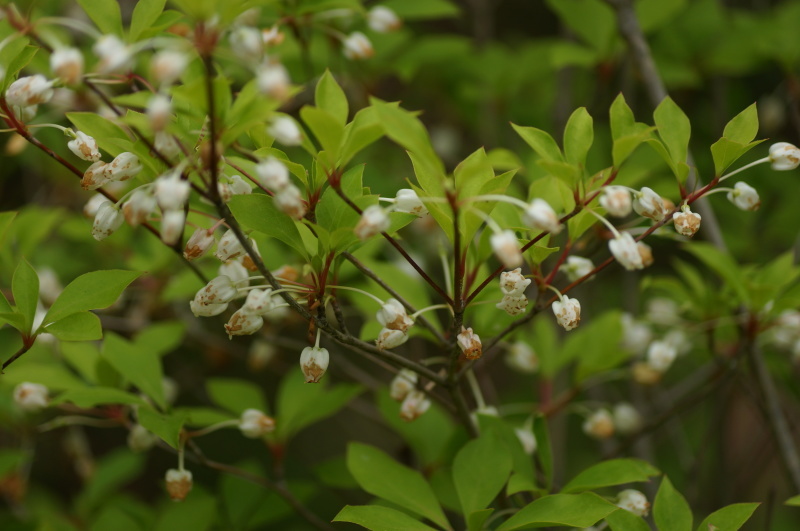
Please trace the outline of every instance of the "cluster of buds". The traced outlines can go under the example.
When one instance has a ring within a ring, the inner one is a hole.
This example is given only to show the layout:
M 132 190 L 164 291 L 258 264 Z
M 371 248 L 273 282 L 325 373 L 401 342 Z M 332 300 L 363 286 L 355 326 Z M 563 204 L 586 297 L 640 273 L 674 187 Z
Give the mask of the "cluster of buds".
M 255 168 L 256 177 L 260 185 L 272 193 L 275 206 L 290 217 L 296 220 L 302 220 L 307 211 L 307 207 L 298 188 L 290 180 L 288 167 L 275 157 L 268 157 L 257 164 Z
M 154 184 L 154 192 L 157 203 L 162 212 L 161 227 L 161 240 L 170 246 L 176 244 L 182 236 L 186 217 L 184 209 L 189 197 L 191 188 L 188 180 L 182 178 L 181 173 L 177 170 L 173 170 L 157 178 Z
M 531 283 L 531 279 L 526 279 L 521 272 L 521 268 L 517 268 L 513 270 L 501 273 L 500 278 L 500 287 L 503 294 L 502 300 L 496 304 L 496 307 L 503 310 L 510 315 L 514 316 L 522 314 L 527 306 L 528 300 L 524 293 L 526 289 Z
M 414 320 L 408 316 L 405 308 L 400 302 L 392 297 L 385 302 L 377 313 L 376 318 L 383 328 L 380 332 L 376 341 L 376 346 L 381 349 L 390 349 L 403 344 L 407 341 L 409 328 L 414 324 Z
M 472 328 L 464 328 L 462 325 L 462 329 L 457 338 L 457 343 L 463 354 L 468 359 L 476 359 L 481 357 L 482 353 L 482 346 L 480 338 L 477 334 L 474 333 Z
M 112 161 L 107 163 L 100 160 L 101 156 L 94 138 L 79 131 L 75 133 L 75 138 L 68 143 L 68 147 L 75 155 L 84 160 L 93 162 L 85 172 L 81 181 L 81 185 L 84 190 L 95 190 L 110 183 L 127 181 L 141 172 L 142 166 L 137 156 L 129 152 L 124 152 L 115 157 Z
M 506 362 L 512 369 L 524 373 L 533 374 L 538 371 L 540 362 L 535 350 L 527 343 L 522 341 L 517 341 L 508 347 Z
M 605 408 L 598 409 L 590 414 L 585 420 L 583 424 L 583 430 L 585 434 L 595 439 L 602 440 L 608 439 L 616 433 L 623 435 L 630 435 L 640 430 L 643 424 L 643 420 L 641 414 L 630 404 L 626 402 L 620 402 L 615 405 L 611 411 Z
M 305 377 L 306 383 L 318 383 L 326 371 L 329 365 L 330 357 L 328 350 L 317 346 L 304 348 L 300 357 L 300 363 L 301 369 Z
M 650 504 L 644 494 L 637 490 L 633 489 L 627 489 L 618 493 L 616 505 L 621 508 L 632 513 L 637 516 L 644 517 L 648 515 L 650 508 Z
M 13 398 L 16 405 L 22 410 L 26 412 L 37 412 L 47 407 L 49 399 L 48 396 L 49 392 L 47 387 L 36 383 L 24 382 L 17 385 L 13 392 Z
M 386 209 L 378 205 L 371 205 L 364 209 L 358 223 L 354 228 L 354 232 L 359 239 L 364 241 L 378 234 L 388 231 L 391 225 L 391 220 Z
M 245 437 L 255 439 L 260 438 L 267 434 L 275 430 L 275 420 L 261 411 L 256 409 L 246 409 L 242 414 L 238 426 L 241 432 Z

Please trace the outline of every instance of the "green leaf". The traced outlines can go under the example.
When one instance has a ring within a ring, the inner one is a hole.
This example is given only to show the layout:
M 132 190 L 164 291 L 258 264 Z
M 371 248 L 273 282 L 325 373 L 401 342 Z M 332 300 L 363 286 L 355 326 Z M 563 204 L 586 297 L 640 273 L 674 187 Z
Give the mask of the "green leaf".
M 139 346 L 151 350 L 160 356 L 170 353 L 181 345 L 186 327 L 185 324 L 179 321 L 165 321 L 152 324 L 137 334 L 134 341 Z
M 52 405 L 68 402 L 70 402 L 82 408 L 91 408 L 98 405 L 113 404 L 134 404 L 142 406 L 148 406 L 146 401 L 135 395 L 118 389 L 103 387 L 89 387 L 85 388 L 68 390 L 50 401 Z
M 90 310 L 105 308 L 115 303 L 124 289 L 134 280 L 140 276 L 143 272 L 118 270 L 104 270 L 87 273 L 78 277 L 68 284 L 48 311 L 43 322 L 45 324 L 55 322 L 73 314 Z
M 379 449 L 352 441 L 348 446 L 347 455 L 348 469 L 362 488 L 369 493 L 384 499 L 428 519 L 445 528 L 450 526 L 430 486 L 420 473 L 398 463 Z
M 383 126 L 385 134 L 394 141 L 410 151 L 424 167 L 426 172 L 434 174 L 440 181 L 444 180 L 444 168 L 443 164 L 433 149 L 428 133 L 421 121 L 412 113 L 401 108 L 396 104 L 374 101 L 373 106 L 376 111 L 379 123 Z M 426 184 L 419 181 L 423 188 L 430 192 Z
M 660 531 L 691 531 L 693 518 L 691 510 L 685 499 L 673 486 L 667 476 L 664 476 L 653 504 L 653 518 Z
M 615 142 L 619 139 L 635 132 L 635 118 L 622 93 L 620 93 L 613 102 L 609 110 L 610 124 L 612 134 L 612 138 Z
M 728 122 L 723 131 L 723 137 L 735 142 L 742 144 L 747 144 L 753 141 L 758 131 L 759 123 L 757 110 L 755 102 L 753 103 Z
M 162 384 L 163 375 L 159 356 L 155 353 L 128 341 L 113 333 L 107 333 L 103 344 L 102 355 L 124 378 L 132 383 L 148 396 L 163 410 L 167 407 Z
M 155 23 L 163 11 L 165 6 L 166 0 L 137 0 L 132 16 L 129 31 L 129 42 L 136 42 L 141 34 Z
M 211 408 L 197 407 L 184 407 L 173 409 L 174 413 L 182 413 L 186 415 L 185 425 L 196 427 L 205 427 L 225 421 L 234 419 L 234 416 L 228 412 Z
M 512 127 L 522 138 L 540 157 L 546 161 L 559 162 L 564 162 L 564 158 L 557 144 L 550 134 L 543 130 L 532 127 L 523 127 L 512 123 Z
M 7 232 L 12 223 L 17 216 L 17 212 L 13 211 L 8 211 L 4 212 L 0 212 L 0 247 L 2 247 L 5 242 Z M 1 305 L 0 307 L 0 311 L 5 311 Z
M 29 40 L 25 37 L 20 37 L 10 40 L 0 51 L 0 66 L 5 67 L 5 75 L 1 83 L 4 94 L 6 89 L 17 77 L 18 72 L 27 65 L 38 51 L 38 47 L 34 46 L 28 46 Z
M 29 263 L 23 258 L 19 263 L 14 273 L 12 280 L 12 292 L 16 308 L 16 312 L 22 315 L 24 319 L 24 327 L 23 334 L 28 335 L 32 334 L 32 326 L 39 298 L 39 281 L 37 273 Z
M 315 94 L 315 105 L 320 109 L 327 112 L 334 117 L 341 126 L 344 126 L 347 122 L 349 110 L 347 98 L 344 92 L 331 73 L 327 68 L 325 72 L 321 77 L 316 87 Z
M 666 148 L 673 163 L 672 167 L 678 179 L 682 182 L 685 178 L 680 170 L 681 164 L 685 165 L 688 152 L 688 146 L 691 133 L 691 126 L 689 120 L 683 112 L 670 97 L 666 97 L 655 110 L 653 116 L 660 136 Z
M 340 154 L 339 166 L 343 167 L 359 152 L 380 138 L 384 135 L 384 128 L 379 119 L 378 114 L 374 107 L 367 107 L 357 112 L 352 122 L 346 125 L 341 147 Z
M 720 531 L 735 531 L 741 528 L 750 518 L 756 509 L 759 507 L 760 503 L 737 503 L 722 508 L 712 513 L 698 526 L 697 531 L 707 531 L 713 529 L 717 529 Z
M 539 415 L 534 418 L 533 426 L 533 430 L 537 444 L 536 454 L 538 463 L 546 480 L 546 489 L 549 490 L 552 486 L 554 465 L 553 464 L 553 455 L 547 422 L 547 418 L 542 415 Z
M 599 463 L 588 468 L 580 473 L 562 488 L 561 493 L 571 493 L 592 490 L 603 487 L 635 482 L 644 482 L 649 481 L 649 477 L 658 475 L 659 471 L 646 462 L 636 459 L 623 458 L 610 460 Z
M 605 521 L 609 524 L 609 528 L 613 531 L 651 531 L 650 525 L 642 518 L 626 510 L 620 509 L 606 516 Z
M 754 147 L 764 141 L 763 140 L 744 144 L 722 137 L 710 147 L 714 162 L 716 175 L 720 177 L 728 167 Z
M 180 434 L 186 419 L 186 413 L 176 413 L 169 415 L 162 415 L 148 407 L 139 408 L 137 415 L 139 423 L 147 429 L 158 436 L 173 448 L 178 449 L 180 440 Z
M 509 451 L 500 439 L 496 436 L 494 431 L 489 431 L 477 439 L 469 441 L 457 454 L 453 463 L 453 480 L 461 503 L 462 513 L 466 516 L 488 507 L 507 481 L 512 467 L 512 460 Z
M 581 166 L 585 165 L 587 155 L 594 139 L 593 126 L 593 121 L 585 107 L 580 107 L 573 112 L 566 125 L 564 132 L 564 154 L 567 162 Z
M 186 499 L 179 503 L 166 503 L 161 505 L 157 521 L 153 524 L 152 531 L 207 531 L 213 526 L 218 514 L 217 500 L 212 496 L 196 488 Z
M 718 249 L 711 244 L 704 242 L 693 242 L 683 248 L 701 261 L 710 269 L 718 274 L 733 292 L 737 294 L 741 303 L 749 304 L 749 295 L 745 287 L 744 280 L 744 275 L 738 263 L 728 254 Z
M 212 401 L 216 404 L 238 415 L 247 409 L 253 408 L 268 414 L 268 408 L 261 389 L 256 385 L 245 380 L 229 378 L 213 378 L 206 381 L 206 389 Z
M 42 329 L 44 332 L 52 334 L 62 341 L 86 341 L 102 339 L 102 327 L 99 319 L 93 312 L 79 312 L 50 324 Z
M 123 32 L 120 8 L 117 0 L 78 0 L 78 2 L 90 18 L 103 33 L 110 34 L 115 34 L 120 37 L 123 36 Z
M 120 147 L 120 143 L 123 145 L 131 145 L 130 139 L 121 127 L 99 114 L 86 112 L 70 112 L 65 114 L 78 130 L 94 138 L 99 147 L 113 156 L 116 156 L 127 150 Z M 95 1 L 93 0 L 83 0 L 86 1 Z
M 104 500 L 120 493 L 121 487 L 136 478 L 142 471 L 144 464 L 145 456 L 141 454 L 135 454 L 126 448 L 120 448 L 98 460 L 92 476 L 92 481 L 86 482 L 84 489 L 76 498 L 74 503 L 79 515 L 85 519 L 93 509 L 100 506 Z M 111 528 L 116 529 L 112 524 Z
M 381 2 L 381 4 L 393 10 L 398 16 L 404 20 L 412 20 L 442 18 L 459 16 L 461 11 L 458 6 L 447 0 L 386 0 Z
M 272 198 L 264 194 L 255 193 L 247 195 L 235 195 L 228 204 L 236 219 L 247 228 L 259 231 L 268 236 L 273 237 L 285 243 L 296 250 L 304 257 L 307 253 L 302 238 L 294 221 L 275 207 Z
M 319 142 L 327 156 L 334 161 L 337 159 L 340 144 L 344 135 L 344 127 L 333 114 L 320 108 L 309 106 L 304 106 L 300 112 L 300 116 Z M 334 164 L 323 164 L 328 170 Z
M 482 531 L 486 522 L 491 515 L 494 511 L 493 507 L 478 511 L 476 511 L 468 515 L 466 519 L 467 523 L 467 527 L 468 531 Z
M 353 506 L 347 505 L 334 517 L 333 522 L 347 522 L 359 525 L 367 529 L 374 531 L 433 531 L 435 528 L 429 526 L 400 511 L 387 507 L 374 505 L 360 506 Z
M 27 333 L 29 327 L 26 325 L 26 321 L 25 316 L 19 313 L 13 312 L 0 312 L 0 323 L 6 323 L 16 329 L 21 333 Z
M 533 527 L 566 526 L 585 528 L 593 525 L 615 511 L 617 507 L 593 493 L 583 493 L 581 494 L 559 494 L 547 496 L 534 501 L 523 508 L 499 527 L 497 531 L 508 531 Z

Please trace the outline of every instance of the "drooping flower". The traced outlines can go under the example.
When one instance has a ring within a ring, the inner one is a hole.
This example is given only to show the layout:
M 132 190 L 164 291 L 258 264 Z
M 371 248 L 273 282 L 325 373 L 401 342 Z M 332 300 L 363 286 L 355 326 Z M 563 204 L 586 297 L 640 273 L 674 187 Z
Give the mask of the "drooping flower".
M 364 241 L 377 234 L 387 231 L 391 225 L 391 221 L 385 209 L 377 205 L 372 205 L 364 209 L 360 219 L 354 229 L 355 234 L 360 240 Z
M 462 326 L 462 330 L 457 337 L 457 343 L 465 357 L 468 359 L 476 359 L 481 357 L 482 353 L 482 346 L 480 338 L 477 334 L 474 333 L 472 328 L 466 328 Z
M 50 63 L 51 69 L 55 75 L 65 83 L 69 85 L 75 85 L 80 81 L 83 74 L 84 64 L 84 59 L 80 50 L 76 48 L 62 47 L 54 50 L 50 57 Z
M 630 214 L 632 210 L 632 203 L 630 191 L 626 187 L 613 185 L 604 188 L 599 200 L 600 205 L 607 211 L 609 215 L 616 217 L 624 217 Z
M 48 81 L 45 76 L 38 74 L 37 75 L 22 77 L 13 82 L 6 91 L 6 100 L 9 105 L 21 107 L 23 108 L 49 102 L 53 95 L 52 81 Z
M 374 55 L 374 50 L 371 42 L 362 32 L 353 32 L 342 41 L 343 49 L 343 53 L 346 58 L 353 60 L 363 60 L 368 59 Z
M 297 123 L 291 118 L 287 116 L 276 116 L 267 128 L 267 133 L 281 143 L 287 146 L 297 146 L 302 145 L 303 135 Z
M 156 209 L 156 200 L 150 191 L 140 188 L 133 192 L 127 201 L 123 204 L 122 209 L 123 213 L 128 224 L 134 227 L 146 221 L 149 216 Z
M 643 517 L 649 513 L 650 505 L 645 495 L 637 490 L 631 489 L 627 489 L 620 492 L 617 497 L 617 506 L 638 516 Z
M 300 358 L 300 366 L 305 377 L 306 383 L 318 383 L 326 371 L 329 365 L 330 356 L 327 349 L 318 347 L 306 347 L 302 352 Z
M 397 299 L 391 298 L 385 302 L 377 313 L 376 318 L 383 327 L 393 330 L 399 330 L 405 332 L 415 323 L 407 314 L 405 307 Z
M 624 435 L 632 434 L 639 430 L 643 423 L 642 416 L 634 406 L 626 402 L 620 402 L 615 405 L 612 411 L 614 426 L 616 431 Z
M 654 220 L 659 222 L 666 214 L 663 200 L 658 194 L 648 187 L 643 187 L 639 192 L 635 193 L 632 205 L 635 212 L 640 215 Z
M 254 439 L 259 438 L 273 431 L 275 427 L 275 420 L 258 409 L 245 409 L 240 418 L 239 428 L 241 432 L 245 437 Z
M 506 363 L 511 367 L 516 370 L 524 373 L 533 374 L 537 372 L 539 367 L 539 359 L 534 350 L 528 343 L 521 341 L 517 341 L 508 348 L 508 352 L 506 358 Z
M 579 300 L 564 295 L 560 300 L 553 302 L 552 309 L 557 319 L 557 323 L 567 331 L 573 330 L 579 325 L 581 316 L 581 306 Z
M 401 419 L 407 422 L 415 420 L 429 409 L 430 405 L 430 401 L 425 393 L 422 391 L 414 389 L 409 392 L 404 399 L 401 405 L 400 412 Z
M 606 408 L 597 410 L 587 417 L 583 425 L 583 432 L 593 438 L 601 440 L 610 438 L 614 433 L 615 429 L 612 416 Z
M 505 230 L 493 234 L 490 238 L 490 243 L 494 253 L 501 262 L 505 268 L 515 268 L 519 266 L 523 263 L 523 258 L 518 239 L 514 232 L 510 230 Z
M 413 189 L 399 189 L 396 194 L 395 199 L 394 210 L 398 212 L 411 213 L 421 217 L 427 214 L 428 211 L 423 202 L 418 195 Z
M 259 315 L 251 313 L 242 308 L 235 312 L 224 326 L 230 339 L 233 335 L 251 335 L 258 331 L 264 324 L 263 318 Z
M 570 281 L 574 281 L 591 273 L 594 269 L 594 265 L 591 260 L 583 257 L 571 255 L 567 258 L 566 263 L 561 269 Z
M 555 234 L 559 233 L 564 227 L 559 221 L 558 217 L 550 205 L 544 199 L 536 198 L 531 203 L 525 210 L 523 214 L 523 220 L 526 225 L 535 229 L 548 232 Z
M 402 25 L 402 21 L 393 10 L 385 6 L 377 5 L 370 9 L 367 15 L 367 21 L 370 28 L 374 31 L 380 33 L 387 33 L 399 29 Z
M 512 316 L 520 315 L 525 312 L 525 310 L 528 304 L 528 299 L 524 295 L 516 297 L 515 296 L 505 295 L 500 302 L 496 304 L 496 308 L 500 309 Z
M 28 382 L 23 382 L 16 386 L 13 393 L 14 403 L 22 410 L 28 412 L 34 412 L 46 408 L 49 400 L 48 396 L 49 392 L 47 387 L 41 384 Z
M 408 333 L 401 330 L 395 330 L 387 328 L 383 328 L 379 333 L 376 342 L 376 347 L 382 350 L 394 348 L 403 344 L 408 340 Z
M 503 294 L 517 297 L 523 295 L 527 287 L 531 284 L 532 280 L 524 277 L 521 272 L 521 268 L 513 269 L 515 270 L 502 272 L 500 276 L 500 287 Z
M 728 201 L 730 201 L 741 210 L 750 211 L 754 211 L 758 209 L 761 203 L 758 193 L 754 188 L 743 182 L 738 182 L 734 185 L 734 189 L 727 194 Z
M 612 254 L 615 258 L 625 269 L 630 270 L 642 269 L 644 265 L 636 242 L 630 234 L 626 232 L 621 234 L 609 241 L 609 248 Z
M 699 230 L 701 221 L 701 214 L 691 212 L 688 208 L 686 210 L 679 212 L 673 213 L 673 220 L 676 231 L 683 236 L 692 237 Z
M 401 369 L 393 379 L 390 384 L 390 396 L 393 400 L 400 401 L 404 400 L 409 393 L 414 390 L 418 379 L 417 373 L 409 369 Z
M 800 164 L 800 149 L 792 144 L 784 142 L 778 142 L 769 147 L 769 158 L 772 169 L 779 171 L 787 171 L 796 169 Z
M 183 254 L 184 258 L 190 261 L 202 256 L 213 246 L 216 241 L 212 232 L 201 227 L 196 229 L 187 241 Z
M 166 473 L 165 478 L 167 491 L 170 497 L 173 501 L 183 501 L 191 490 L 193 485 L 192 473 L 187 470 L 169 469 Z
M 114 204 L 109 201 L 100 206 L 95 217 L 92 229 L 92 235 L 97 241 L 101 241 L 109 236 L 114 232 L 122 225 L 124 218 L 121 212 Z

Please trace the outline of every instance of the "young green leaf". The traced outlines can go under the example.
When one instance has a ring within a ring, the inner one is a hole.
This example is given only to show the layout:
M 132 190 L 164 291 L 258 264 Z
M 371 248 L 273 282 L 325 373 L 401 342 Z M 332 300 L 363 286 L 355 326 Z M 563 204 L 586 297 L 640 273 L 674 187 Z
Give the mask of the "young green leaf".
M 333 522 L 347 522 L 359 525 L 367 529 L 378 531 L 398 530 L 411 531 L 434 531 L 435 529 L 398 510 L 387 507 L 375 505 L 357 506 L 347 505 L 334 517 Z
M 102 339 L 102 328 L 99 318 L 93 312 L 81 312 L 70 315 L 43 328 L 43 331 L 53 335 L 62 341 L 89 341 Z
M 594 493 L 583 493 L 581 494 L 559 494 L 547 496 L 536 500 L 527 505 L 497 528 L 498 531 L 510 531 L 532 527 L 563 526 L 586 528 L 593 525 L 618 508 Z
M 132 383 L 148 396 L 164 411 L 167 407 L 162 383 L 163 377 L 160 357 L 156 353 L 142 348 L 113 333 L 107 333 L 103 344 L 102 355 L 124 378 Z
M 634 133 L 635 123 L 635 118 L 622 93 L 620 93 L 613 102 L 609 110 L 610 124 L 612 134 L 612 138 L 615 142 L 621 138 L 630 135 Z
M 650 525 L 642 518 L 624 509 L 619 509 L 606 516 L 605 520 L 612 531 L 651 531 Z
M 129 40 L 135 43 L 139 38 L 141 33 L 153 25 L 162 13 L 166 4 L 166 0 L 138 0 L 133 11 L 129 32 Z
M 540 157 L 546 161 L 559 162 L 564 162 L 564 158 L 557 144 L 550 134 L 540 129 L 532 127 L 523 127 L 512 123 L 512 127 L 522 138 Z
M 174 413 L 170 415 L 162 415 L 148 407 L 143 407 L 138 410 L 137 418 L 140 424 L 150 431 L 158 436 L 173 448 L 177 449 L 180 441 L 180 435 L 183 425 L 186 420 L 186 415 L 182 413 Z
M 78 277 L 68 284 L 48 311 L 43 322 L 47 324 L 57 321 L 73 314 L 89 310 L 105 308 L 113 304 L 127 286 L 142 274 L 143 272 L 118 270 L 104 270 L 87 273 Z
M 29 263 L 23 258 L 19 263 L 12 278 L 12 292 L 17 312 L 23 316 L 24 320 L 24 330 L 20 331 L 29 336 L 33 332 L 32 329 L 34 318 L 39 298 L 39 281 L 37 273 Z
M 740 144 L 747 144 L 753 141 L 758 131 L 759 125 L 758 114 L 756 104 L 753 103 L 728 122 L 725 127 L 723 133 L 723 137 Z
M 300 112 L 301 118 L 314 135 L 317 140 L 329 158 L 335 161 L 337 159 L 339 147 L 344 136 L 344 126 L 338 121 L 334 115 L 327 111 L 317 107 L 309 106 L 304 106 Z
M 512 466 L 512 459 L 507 448 L 494 431 L 489 431 L 477 439 L 469 441 L 457 454 L 453 463 L 453 480 L 458 494 L 462 509 L 462 513 L 467 516 L 488 506 L 500 491 L 508 479 Z
M 229 378 L 213 378 L 206 381 L 206 389 L 212 401 L 216 404 L 236 414 L 241 414 L 244 410 L 253 408 L 268 414 L 268 408 L 261 389 L 256 385 L 245 380 Z
M 380 3 L 393 10 L 400 17 L 404 20 L 418 20 L 451 17 L 455 17 L 459 15 L 461 11 L 458 6 L 448 0 L 385 0 Z
M 327 68 L 325 72 L 321 77 L 316 87 L 315 94 L 315 106 L 331 114 L 342 127 L 347 123 L 349 110 L 347 98 L 344 92 L 333 76 Z
M 450 528 L 447 520 L 430 486 L 420 473 L 400 464 L 377 448 L 352 441 L 348 446 L 347 455 L 348 469 L 362 488 L 369 493 L 402 507 L 445 528 Z
M 546 417 L 540 415 L 534 418 L 533 429 L 537 444 L 537 464 L 541 469 L 546 479 L 546 489 L 549 491 L 552 486 L 553 476 L 553 456 L 552 449 Z
M 304 257 L 307 253 L 302 238 L 294 221 L 275 207 L 272 198 L 264 194 L 254 194 L 247 195 L 235 195 L 231 200 L 228 205 L 238 221 L 247 228 L 256 230 L 268 236 L 273 237 L 285 243 L 299 252 Z
M 671 98 L 667 97 L 659 105 L 653 114 L 660 138 L 666 148 L 673 163 L 673 170 L 681 182 L 686 179 L 682 174 L 681 165 L 685 166 L 688 152 L 688 146 L 691 133 L 691 126 L 689 120 L 683 112 L 674 102 Z
M 585 165 L 587 155 L 594 139 L 593 126 L 593 120 L 587 111 L 585 107 L 580 107 L 574 111 L 568 120 L 564 132 L 564 154 L 567 162 L 581 166 Z
M 722 531 L 735 531 L 741 528 L 750 518 L 756 509 L 759 507 L 760 503 L 737 503 L 722 508 L 712 513 L 698 526 L 697 531 L 706 531 L 712 529 L 718 529 Z
M 571 493 L 592 490 L 603 487 L 635 482 L 644 482 L 649 481 L 649 477 L 658 475 L 659 471 L 644 461 L 633 459 L 624 458 L 604 461 L 585 469 L 563 487 L 561 493 Z
M 783 503 L 788 506 L 793 506 L 797 507 L 800 506 L 800 495 L 797 495 L 790 498 Z
M 78 2 L 90 18 L 104 34 L 115 34 L 120 37 L 123 35 L 122 18 L 119 4 L 117 0 L 78 0 Z
M 653 504 L 653 516 L 657 526 L 660 531 L 691 531 L 693 519 L 691 509 L 685 499 L 673 486 L 667 476 L 664 476 Z

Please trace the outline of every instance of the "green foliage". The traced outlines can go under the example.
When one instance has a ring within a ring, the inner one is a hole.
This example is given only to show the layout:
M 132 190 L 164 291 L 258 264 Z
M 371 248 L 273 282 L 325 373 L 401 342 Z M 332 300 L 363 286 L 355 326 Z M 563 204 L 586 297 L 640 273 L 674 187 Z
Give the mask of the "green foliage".
M 157 404 L 164 411 L 167 407 L 162 384 L 163 375 L 159 356 L 154 352 L 141 347 L 135 343 L 131 343 L 114 333 L 106 333 L 102 351 L 103 358 L 120 373 L 123 377 L 137 387 Z
M 683 111 L 677 106 L 671 98 L 667 97 L 659 105 L 653 113 L 654 118 L 660 140 L 652 139 L 648 140 L 648 144 L 653 147 L 669 166 L 679 183 L 683 184 L 687 179 L 690 169 L 687 163 L 688 146 L 691 133 L 690 121 Z
M 415 519 L 403 512 L 387 507 L 374 505 L 362 506 L 355 506 L 347 505 L 334 517 L 333 522 L 348 522 L 353 523 L 374 531 L 388 531 L 401 529 L 411 531 L 427 531 L 436 529 Z
M 583 493 L 581 494 L 557 494 L 543 497 L 528 504 L 498 527 L 498 531 L 506 531 L 536 527 L 558 526 L 581 527 L 587 527 L 595 524 L 618 508 L 593 493 Z
M 458 452 L 453 463 L 453 479 L 461 504 L 463 515 L 469 516 L 477 511 L 487 508 L 505 484 L 512 469 L 512 459 L 502 441 L 492 432 L 487 432 L 477 439 L 469 442 Z
M 67 285 L 48 311 L 44 319 L 44 325 L 55 322 L 74 314 L 90 310 L 105 308 L 115 303 L 127 286 L 142 274 L 143 272 L 114 270 L 94 271 L 80 276 Z
M 31 335 L 35 315 L 38 301 L 39 283 L 38 275 L 31 265 L 25 260 L 21 260 L 15 271 L 12 281 L 12 291 L 16 306 L 16 311 L 22 318 L 22 327 L 19 331 L 25 335 Z
M 653 504 L 653 517 L 659 530 L 668 531 L 691 531 L 692 527 L 692 512 L 684 497 L 675 489 L 667 476 L 664 476 Z
M 722 530 L 728 530 L 735 531 L 741 528 L 750 518 L 760 504 L 756 503 L 740 503 L 730 505 L 722 508 L 712 513 L 698 526 L 697 531 L 716 528 Z
M 594 465 L 583 471 L 571 480 L 561 489 L 561 493 L 571 493 L 597 489 L 602 487 L 637 482 L 647 482 L 651 476 L 659 475 L 659 471 L 644 461 L 632 459 L 612 459 Z
M 756 104 L 752 104 L 729 122 L 724 129 L 722 138 L 713 144 L 711 148 L 715 169 L 715 174 L 720 177 L 726 169 L 748 151 L 760 143 L 761 141 L 753 141 L 758 131 L 758 116 L 756 108 Z

